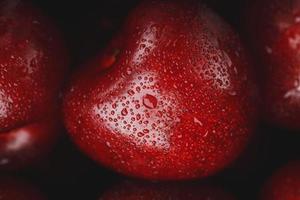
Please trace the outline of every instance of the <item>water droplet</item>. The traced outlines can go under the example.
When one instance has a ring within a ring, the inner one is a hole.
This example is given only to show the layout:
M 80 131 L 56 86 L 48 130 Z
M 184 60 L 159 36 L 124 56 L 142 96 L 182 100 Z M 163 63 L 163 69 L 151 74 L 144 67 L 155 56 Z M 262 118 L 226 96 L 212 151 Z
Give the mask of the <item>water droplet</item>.
M 156 97 L 152 96 L 154 95 L 146 94 L 143 98 L 143 105 L 146 107 L 150 109 L 152 109 L 156 108 L 157 104 L 157 100 Z
M 131 67 L 127 68 L 127 73 L 129 76 L 132 72 L 132 69 L 130 68 Z
M 106 142 L 106 145 L 109 147 L 111 147 L 111 144 L 108 142 Z
M 136 93 L 132 90 L 128 90 L 128 94 L 131 96 L 135 94 Z
M 140 92 L 141 88 L 140 87 L 136 87 L 136 91 L 139 92 Z
M 194 118 L 194 123 L 199 124 L 201 127 L 203 125 L 201 121 L 195 117 Z
M 140 132 L 139 132 L 136 134 L 140 137 L 143 137 L 144 135 L 144 133 Z
M 144 129 L 143 132 L 144 133 L 149 133 L 149 130 L 148 129 Z
M 270 54 L 272 54 L 273 51 L 271 47 L 267 46 L 265 48 L 267 53 Z
M 122 115 L 125 116 L 129 113 L 128 112 L 126 108 L 124 108 L 121 112 Z

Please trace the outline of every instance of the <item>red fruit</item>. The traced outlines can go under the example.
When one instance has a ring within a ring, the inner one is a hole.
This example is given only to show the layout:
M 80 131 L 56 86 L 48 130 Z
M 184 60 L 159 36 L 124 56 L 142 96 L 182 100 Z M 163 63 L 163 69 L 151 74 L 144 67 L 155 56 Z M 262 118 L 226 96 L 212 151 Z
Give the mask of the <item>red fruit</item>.
M 66 125 L 72 137 L 82 150 L 95 160 L 117 171 L 127 175 L 150 179 L 184 179 L 208 176 L 223 168 L 239 155 L 250 137 L 253 127 L 255 108 L 254 99 L 255 87 L 249 74 L 249 67 L 243 49 L 237 36 L 228 25 L 209 9 L 195 1 L 145 1 L 136 8 L 129 17 L 122 32 L 101 55 L 74 76 L 73 80 L 64 100 L 64 117 Z
M 124 182 L 111 190 L 105 193 L 99 200 L 151 200 L 155 199 L 156 200 L 164 200 L 168 199 L 177 200 L 212 200 L 233 200 L 234 198 L 229 194 L 222 190 L 222 189 L 210 186 L 206 186 L 197 184 L 152 184 L 149 183 L 147 184 L 140 182 L 132 182 L 126 181 L 128 182 Z
M 263 86 L 262 93 L 264 97 L 264 105 L 266 112 L 266 118 L 270 121 L 279 125 L 288 127 L 294 129 L 300 129 L 300 125 L 299 121 L 300 115 L 300 44 L 300 2 L 297 0 L 282 1 L 284 0 L 263 0 L 254 4 L 248 13 L 249 19 L 246 25 L 256 52 L 260 56 L 262 71 L 265 70 L 262 79 Z
M 12 178 L 4 177 L 0 177 L 0 198 L 4 200 L 42 200 L 46 199 L 35 187 L 23 181 Z
M 275 173 L 267 183 L 264 189 L 263 193 L 262 200 L 299 200 L 300 198 L 300 162 L 292 162 L 282 168 Z
M 40 11 L 29 4 L 18 0 L 0 1 L 0 132 L 0 169 L 6 169 L 17 168 L 29 164 L 48 151 L 53 141 L 60 129 L 57 116 L 58 110 L 58 95 L 67 67 L 67 60 L 66 51 L 59 34 L 48 19 L 43 16 Z

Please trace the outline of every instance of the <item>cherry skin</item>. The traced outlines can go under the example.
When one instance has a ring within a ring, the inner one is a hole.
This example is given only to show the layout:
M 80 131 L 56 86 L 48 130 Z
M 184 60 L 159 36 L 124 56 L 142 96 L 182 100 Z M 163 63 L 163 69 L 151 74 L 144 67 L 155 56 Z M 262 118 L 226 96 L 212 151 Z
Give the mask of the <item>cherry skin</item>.
M 26 166 L 44 155 L 51 147 L 60 130 L 61 126 L 58 119 L 58 96 L 67 68 L 68 57 L 60 35 L 56 29 L 52 24 L 39 10 L 28 3 L 16 0 L 0 1 L 0 169 L 14 169 Z
M 299 200 L 300 198 L 300 162 L 298 161 L 296 162 L 292 162 L 278 170 L 270 179 L 265 186 L 263 191 L 262 200 Z
M 0 195 L 1 199 L 6 200 L 44 200 L 46 199 L 42 193 L 36 188 L 30 184 L 21 180 L 15 178 L 9 177 L 0 177 Z
M 256 92 L 245 53 L 237 36 L 225 22 L 205 6 L 194 1 L 153 1 L 142 3 L 133 10 L 121 32 L 101 54 L 91 61 L 73 76 L 70 86 L 65 95 L 64 102 L 64 119 L 71 136 L 81 149 L 92 158 L 106 166 L 126 175 L 149 179 L 187 179 L 207 176 L 215 173 L 226 166 L 240 154 L 252 133 L 255 120 L 255 98 Z
M 265 116 L 267 120 L 275 124 L 293 129 L 300 129 L 300 125 L 299 121 L 300 115 L 300 61 L 299 57 L 300 51 L 300 42 L 299 38 L 300 32 L 300 2 L 296 0 L 285 1 L 279 0 L 265 0 L 258 1 L 251 6 L 247 14 L 248 19 L 246 24 L 250 39 L 255 51 L 258 55 L 260 62 L 260 71 L 263 71 L 262 82 L 262 94 L 264 100 Z
M 234 200 L 235 198 L 230 194 L 217 187 L 194 183 L 170 184 L 162 183 L 158 184 L 128 181 L 123 182 L 112 189 L 104 193 L 99 200 L 154 200 L 152 199 L 159 200 L 171 199 L 182 200 L 188 199 L 191 200 Z

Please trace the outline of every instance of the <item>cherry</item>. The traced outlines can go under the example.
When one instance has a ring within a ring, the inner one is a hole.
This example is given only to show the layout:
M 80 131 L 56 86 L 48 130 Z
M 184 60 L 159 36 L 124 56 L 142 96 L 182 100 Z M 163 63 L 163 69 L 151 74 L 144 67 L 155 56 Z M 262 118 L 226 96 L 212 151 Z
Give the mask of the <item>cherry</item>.
M 61 126 L 58 119 L 58 96 L 67 68 L 68 57 L 60 35 L 56 29 L 48 19 L 36 8 L 29 3 L 17 0 L 6 0 L 0 2 L 0 169 L 13 169 L 23 167 L 32 163 L 45 154 L 51 147 L 60 130 Z
M 300 61 L 299 57 L 300 43 L 299 37 L 300 31 L 300 3 L 296 0 L 287 1 L 277 0 L 265 0 L 258 1 L 252 5 L 247 13 L 248 19 L 246 24 L 249 37 L 255 51 L 258 55 L 261 65 L 259 70 L 263 72 L 262 79 L 262 91 L 264 102 L 265 112 L 267 120 L 275 124 L 293 129 L 300 129 L 300 125 L 299 121 L 300 115 Z
M 269 180 L 264 188 L 263 193 L 262 200 L 299 200 L 300 198 L 300 163 L 299 161 L 297 162 L 292 162 L 283 167 L 276 172 L 275 173 Z
M 26 182 L 25 181 L 10 177 L 0 177 L 0 198 L 4 200 L 42 200 L 46 199 L 37 188 Z
M 213 12 L 205 6 L 195 1 L 145 1 L 133 10 L 121 32 L 101 54 L 87 64 L 73 76 L 70 86 L 64 97 L 64 119 L 71 136 L 81 149 L 93 159 L 123 174 L 149 179 L 189 179 L 211 175 L 222 169 L 238 156 L 245 146 L 254 128 L 256 108 L 255 104 L 256 88 L 250 73 L 249 66 L 245 53 L 237 36 L 228 25 Z
M 193 183 L 170 184 L 162 183 L 159 184 L 128 181 L 123 182 L 112 189 L 104 193 L 100 199 L 101 200 L 154 200 L 152 199 L 159 200 L 171 199 L 182 200 L 188 199 L 191 200 L 231 200 L 236 199 L 226 192 L 219 188 L 214 186 L 209 186 L 201 184 Z

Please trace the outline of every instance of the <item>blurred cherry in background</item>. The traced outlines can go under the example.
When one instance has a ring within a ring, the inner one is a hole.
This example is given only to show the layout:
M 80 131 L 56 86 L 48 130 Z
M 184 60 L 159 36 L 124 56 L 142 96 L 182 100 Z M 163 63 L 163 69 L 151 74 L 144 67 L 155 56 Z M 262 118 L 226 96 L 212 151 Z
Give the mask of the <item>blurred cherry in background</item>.
M 285 166 L 276 171 L 268 181 L 265 186 L 263 192 L 261 200 L 299 200 L 300 198 L 300 162 L 298 161 L 294 161 L 296 162 L 291 162 Z
M 0 2 L 0 107 L 0 169 L 17 169 L 31 164 L 47 154 L 52 147 L 62 128 L 60 120 L 59 101 L 59 93 L 64 82 L 68 67 L 69 59 L 65 45 L 60 33 L 48 18 L 44 16 L 40 10 L 29 3 L 16 0 L 5 0 Z
M 257 67 L 258 75 L 261 79 L 261 87 L 262 85 L 261 95 L 263 99 L 263 105 L 265 113 L 265 119 L 277 126 L 282 126 L 291 129 L 300 130 L 300 125 L 299 121 L 300 117 L 300 47 L 300 4 L 298 0 L 291 0 L 287 1 L 281 0 L 263 0 L 261 1 L 254 1 L 250 3 L 246 12 L 246 18 L 244 26 L 248 36 L 247 42 L 251 44 L 253 51 L 253 55 L 257 57 Z
M 0 178 L 0 199 L 5 200 L 46 200 L 47 198 L 41 193 L 39 189 L 27 182 L 23 180 L 14 177 L 2 176 Z

